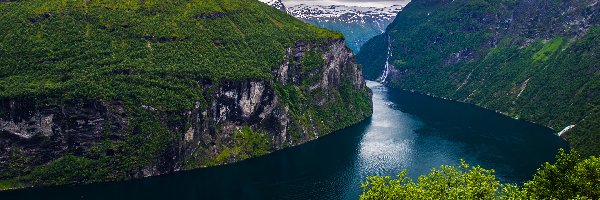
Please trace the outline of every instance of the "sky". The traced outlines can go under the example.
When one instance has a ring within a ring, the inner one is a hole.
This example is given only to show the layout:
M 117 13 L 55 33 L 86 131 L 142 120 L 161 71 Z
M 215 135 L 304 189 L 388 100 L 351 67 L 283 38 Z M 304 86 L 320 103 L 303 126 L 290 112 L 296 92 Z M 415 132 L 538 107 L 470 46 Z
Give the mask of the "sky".
M 400 5 L 404 6 L 411 0 L 281 0 L 287 6 L 292 6 L 300 4 L 317 5 L 348 5 L 353 6 L 374 7 L 385 7 L 395 5 Z

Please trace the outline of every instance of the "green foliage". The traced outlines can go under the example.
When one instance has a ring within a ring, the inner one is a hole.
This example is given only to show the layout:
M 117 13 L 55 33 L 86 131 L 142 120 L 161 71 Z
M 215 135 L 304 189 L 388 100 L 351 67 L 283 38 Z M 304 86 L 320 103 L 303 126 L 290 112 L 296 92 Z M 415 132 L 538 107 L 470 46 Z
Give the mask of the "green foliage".
M 24 187 L 23 186 L 17 179 L 2 179 L 4 180 L 0 180 L 0 190 L 8 190 L 12 189 Z
M 305 98 L 304 94 L 298 86 L 292 85 L 286 85 L 276 84 L 275 86 L 277 95 L 285 105 L 288 105 L 292 113 L 298 113 L 302 111 L 303 107 L 303 103 L 307 101 L 306 96 Z
M 600 159 L 593 157 L 583 160 L 577 152 L 565 153 L 562 149 L 557 156 L 557 162 L 553 164 L 546 163 L 534 176 L 533 180 L 526 182 L 522 188 L 518 186 L 509 184 L 501 184 L 495 177 L 493 170 L 487 170 L 478 166 L 471 167 L 462 161 L 459 167 L 443 166 L 438 169 L 433 169 L 429 174 L 420 176 L 417 183 L 406 177 L 406 171 L 401 172 L 397 178 L 374 176 L 362 183 L 363 192 L 360 197 L 361 200 L 375 199 L 379 200 L 384 199 L 598 199 L 600 195 Z
M 74 156 L 69 155 L 56 160 L 50 164 L 46 166 L 42 166 L 35 168 L 29 176 L 31 177 L 33 184 L 38 185 L 44 184 L 47 185 L 58 185 L 74 183 L 85 183 L 89 181 L 94 178 L 94 174 L 96 174 L 96 166 L 98 165 L 97 161 L 90 160 L 85 158 Z
M 372 112 L 372 103 L 370 97 L 366 91 L 354 87 L 351 81 L 352 77 L 343 77 L 338 90 L 333 90 L 325 91 L 322 89 L 310 90 L 311 85 L 306 80 L 302 86 L 286 85 L 287 86 L 276 85 L 276 91 L 283 104 L 288 106 L 293 121 L 298 122 L 296 129 L 307 130 L 311 133 L 308 138 L 292 133 L 293 141 L 311 139 L 350 126 L 366 117 L 371 116 Z
M 399 174 L 397 180 L 390 177 L 369 177 L 367 181 L 362 183 L 363 193 L 360 200 L 407 199 L 496 199 L 496 193 L 501 185 L 499 181 L 495 178 L 493 170 L 487 170 L 478 166 L 472 167 L 462 161 L 459 167 L 449 166 L 441 166 L 440 169 L 433 169 L 429 174 L 420 176 L 418 182 L 414 182 L 409 178 L 406 177 L 406 170 Z
M 235 133 L 234 138 L 233 156 L 239 159 L 245 159 L 264 155 L 272 151 L 271 146 L 271 139 L 267 133 L 254 131 L 246 126 L 240 130 Z
M 29 168 L 30 163 L 32 159 L 32 158 L 27 156 L 23 154 L 21 150 L 13 149 L 11 149 L 9 153 L 9 158 L 6 160 L 9 160 L 1 165 L 0 164 L 0 169 L 2 169 L 0 172 L 0 179 L 4 178 L 8 178 L 16 176 L 22 176 Z
M 126 172 L 140 169 L 153 163 L 164 153 L 171 143 L 173 135 L 159 119 L 148 111 L 141 111 L 134 112 L 141 115 L 135 118 L 134 127 L 139 127 L 127 139 L 125 142 L 121 142 L 113 143 L 113 145 L 117 145 L 117 149 L 121 149 L 127 153 L 119 155 L 120 171 Z
M 323 52 L 319 52 L 319 51 L 315 49 L 311 49 L 302 57 L 302 61 L 303 71 L 306 72 L 310 72 L 316 69 L 320 68 L 325 65 L 325 61 L 323 57 Z
M 269 153 L 273 151 L 273 147 L 271 143 L 271 139 L 268 133 L 260 131 L 253 131 L 249 126 L 245 126 L 240 130 L 236 130 L 233 135 L 233 137 L 229 140 L 228 144 L 220 144 L 221 148 L 219 155 L 212 159 L 203 162 L 204 165 L 213 166 L 230 163 L 230 162 L 252 158 L 264 155 Z
M 532 59 L 536 61 L 547 61 L 549 60 L 551 55 L 552 55 L 556 52 L 556 50 L 557 52 L 564 42 L 565 41 L 561 38 L 556 38 L 546 43 L 542 49 L 537 52 L 533 55 Z
M 228 163 L 232 158 L 232 151 L 230 148 L 226 147 L 225 149 L 221 151 L 221 152 L 215 159 L 208 163 L 209 165 L 210 166 L 211 166 Z
M 593 157 L 583 160 L 579 154 L 573 151 L 568 154 L 561 150 L 557 156 L 557 160 L 556 164 L 545 163 L 541 169 L 539 169 L 531 181 L 527 182 L 524 186 L 527 193 L 532 199 L 572 199 L 578 197 L 585 197 L 589 199 L 600 199 L 600 158 Z
M 345 106 L 340 106 L 337 104 L 329 104 L 323 107 L 315 107 L 313 115 L 314 116 L 313 121 L 322 122 L 317 124 L 323 125 L 317 128 L 319 129 L 335 131 L 331 127 L 346 127 L 351 125 L 361 119 L 372 114 L 370 97 L 365 93 L 355 89 L 349 79 L 344 79 L 340 84 L 339 93 L 328 97 Z M 311 99 L 322 98 L 319 93 L 314 93 Z M 326 133 L 325 131 L 320 134 Z

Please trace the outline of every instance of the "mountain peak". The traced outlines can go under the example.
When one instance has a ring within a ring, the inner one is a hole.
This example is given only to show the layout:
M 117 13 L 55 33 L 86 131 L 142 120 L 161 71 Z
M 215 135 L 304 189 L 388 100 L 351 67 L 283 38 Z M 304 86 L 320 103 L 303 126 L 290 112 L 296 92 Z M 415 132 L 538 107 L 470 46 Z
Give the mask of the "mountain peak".
M 286 12 L 286 8 L 284 4 L 280 1 L 282 0 L 258 0 L 269 5 L 282 11 Z
M 386 21 L 392 21 L 398 12 L 402 10 L 403 6 L 397 5 L 382 8 L 378 7 L 364 7 L 340 5 L 311 5 L 301 4 L 288 8 L 288 13 L 298 18 L 305 20 L 313 20 L 332 21 L 346 23 L 366 23 Z
M 325 28 L 341 32 L 345 36 L 347 44 L 354 52 L 358 52 L 364 43 L 376 35 L 382 34 L 390 23 L 392 23 L 398 13 L 403 9 L 404 5 L 394 5 L 386 7 L 366 7 L 347 5 L 333 5 L 311 4 L 297 4 L 286 8 L 280 0 L 260 0 L 260 1 L 285 12 L 305 22 L 310 23 Z

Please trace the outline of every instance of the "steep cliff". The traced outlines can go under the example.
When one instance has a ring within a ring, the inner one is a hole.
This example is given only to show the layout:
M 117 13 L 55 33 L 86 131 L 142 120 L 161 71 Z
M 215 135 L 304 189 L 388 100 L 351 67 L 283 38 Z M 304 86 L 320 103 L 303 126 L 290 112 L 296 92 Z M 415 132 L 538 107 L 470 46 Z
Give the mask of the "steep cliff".
M 565 129 L 561 135 L 567 139 L 571 145 L 587 155 L 600 155 L 600 73 L 598 65 L 600 61 L 600 4 L 598 0 L 554 1 L 538 0 L 414 0 L 400 13 L 384 34 L 368 42 L 357 57 L 364 67 L 367 79 L 375 79 L 380 76 L 388 59 L 391 67 L 386 83 L 391 86 L 475 104 L 513 117 L 533 121 L 550 127 L 558 131 Z
M 130 179 L 163 174 L 183 170 L 229 163 L 266 154 L 273 151 L 300 144 L 353 124 L 371 115 L 370 90 L 366 87 L 360 68 L 339 34 L 306 24 L 255 0 L 169 1 L 31 1 L 1 2 L 0 41 L 0 189 L 39 185 L 53 185 Z

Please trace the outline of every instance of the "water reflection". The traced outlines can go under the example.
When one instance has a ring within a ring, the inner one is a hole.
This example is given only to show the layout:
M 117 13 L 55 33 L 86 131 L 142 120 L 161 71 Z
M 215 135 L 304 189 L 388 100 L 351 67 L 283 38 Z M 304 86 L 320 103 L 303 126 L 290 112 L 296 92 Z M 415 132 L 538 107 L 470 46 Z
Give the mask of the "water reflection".
M 361 176 L 361 178 L 366 175 L 380 175 L 398 172 L 398 168 L 404 168 L 413 160 L 412 156 L 415 136 L 413 130 L 419 129 L 423 124 L 411 118 L 407 115 L 403 113 L 393 109 L 394 104 L 386 98 L 387 88 L 375 82 L 369 82 L 369 87 L 373 89 L 374 113 L 370 124 L 364 136 L 360 142 L 360 148 L 358 166 Z
M 409 177 L 415 178 L 430 171 L 433 167 L 458 164 L 461 158 L 470 163 L 496 170 L 497 176 L 504 182 L 518 183 L 529 178 L 541 163 L 552 160 L 557 149 L 566 146 L 564 141 L 553 135 L 550 129 L 515 120 L 476 107 L 396 90 L 392 90 L 373 82 L 367 83 L 373 90 L 374 113 L 373 117 L 359 124 L 297 147 L 287 149 L 262 157 L 224 166 L 197 170 L 133 181 L 76 186 L 30 189 L 0 193 L 0 199 L 36 200 L 41 199 L 191 199 L 357 199 L 361 191 L 360 182 L 370 175 L 385 175 L 394 176 L 402 170 L 408 170 Z

